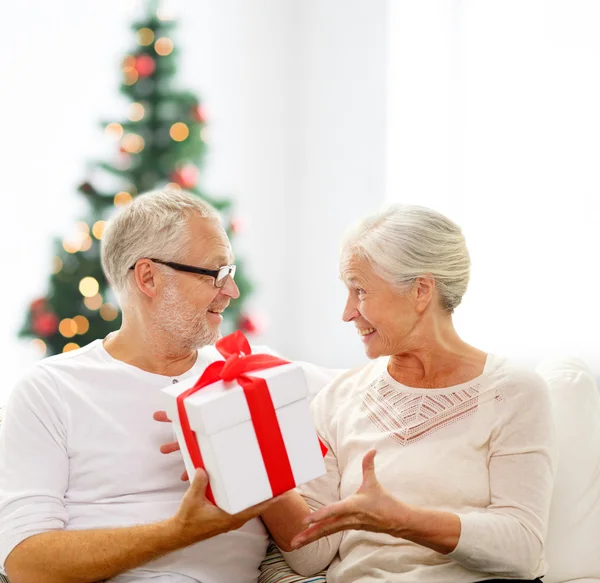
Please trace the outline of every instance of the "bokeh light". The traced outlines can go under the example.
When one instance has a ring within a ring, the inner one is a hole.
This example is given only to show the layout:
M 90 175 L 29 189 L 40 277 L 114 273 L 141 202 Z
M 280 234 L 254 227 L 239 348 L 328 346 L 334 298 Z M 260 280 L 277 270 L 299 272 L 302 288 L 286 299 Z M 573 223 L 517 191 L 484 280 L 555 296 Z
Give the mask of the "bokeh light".
M 98 310 L 102 305 L 103 299 L 101 294 L 97 294 L 91 297 L 84 297 L 84 303 L 87 308 L 93 311 Z
M 82 315 L 77 315 L 73 319 L 77 327 L 77 334 L 82 335 L 88 332 L 90 325 L 88 319 Z
M 78 221 L 75 223 L 75 227 L 78 233 L 82 238 L 88 235 L 89 235 L 89 226 L 86 222 L 82 221 Z
M 141 103 L 135 102 L 130 105 L 128 117 L 129 117 L 130 121 L 136 122 L 141 120 L 144 116 L 145 110 L 144 106 Z
M 139 76 L 138 72 L 134 69 L 131 70 L 124 73 L 124 84 L 127 85 L 132 85 L 136 83 L 139 77 Z
M 105 128 L 105 136 L 118 140 L 122 138 L 123 134 L 123 127 L 118 123 L 109 123 Z
M 145 145 L 144 139 L 140 135 L 132 133 L 129 133 L 124 136 L 121 141 L 121 146 L 124 151 L 131 154 L 135 154 L 141 152 Z
M 170 135 L 173 140 L 179 142 L 184 141 L 189 135 L 189 128 L 185 123 L 181 122 L 177 122 L 172 125 L 170 129 Z
M 172 7 L 167 5 L 166 2 L 163 2 L 157 11 L 157 16 L 159 20 L 166 21 L 173 20 L 174 16 L 174 12 Z
M 31 345 L 42 355 L 45 355 L 47 348 L 46 344 L 42 339 L 36 338 L 31 341 Z
M 98 220 L 100 221 L 95 222 L 92 228 L 92 232 L 95 238 L 99 240 L 101 240 L 102 237 L 105 229 L 106 223 L 106 221 L 102 220 Z
M 135 64 L 135 57 L 131 56 L 128 56 L 123 59 L 122 66 L 122 70 L 124 73 L 128 73 L 134 70 Z
M 108 321 L 112 321 L 117 318 L 118 314 L 118 310 L 113 304 L 109 303 L 104 303 L 100 308 L 100 315 L 104 320 Z
M 69 318 L 64 318 L 66 319 L 61 320 L 59 324 L 59 330 L 60 334 L 64 337 L 69 338 L 73 337 L 77 332 L 77 325 L 73 319 Z
M 78 241 L 74 241 L 70 239 L 64 239 L 62 243 L 63 249 L 67 252 L 72 254 L 78 252 L 80 248 L 80 244 Z
M 76 343 L 72 342 L 69 343 L 67 343 L 63 348 L 63 353 L 78 349 L 81 347 Z
M 87 276 L 82 279 L 79 284 L 79 290 L 82 295 L 87 298 L 90 298 L 98 293 L 99 289 L 99 284 L 97 280 L 91 276 Z
M 81 242 L 80 247 L 80 251 L 86 251 L 90 249 L 93 243 L 92 239 L 88 234 Z
M 117 207 L 123 207 L 131 203 L 133 199 L 130 193 L 125 191 L 121 191 L 115 195 L 114 200 L 114 205 Z
M 147 46 L 151 44 L 154 40 L 154 33 L 151 29 L 147 28 L 142 28 L 137 31 L 137 35 L 138 43 L 142 46 Z
M 170 54 L 173 50 L 173 44 L 172 40 L 167 37 L 162 37 L 156 41 L 154 47 L 157 54 L 161 56 L 166 56 Z

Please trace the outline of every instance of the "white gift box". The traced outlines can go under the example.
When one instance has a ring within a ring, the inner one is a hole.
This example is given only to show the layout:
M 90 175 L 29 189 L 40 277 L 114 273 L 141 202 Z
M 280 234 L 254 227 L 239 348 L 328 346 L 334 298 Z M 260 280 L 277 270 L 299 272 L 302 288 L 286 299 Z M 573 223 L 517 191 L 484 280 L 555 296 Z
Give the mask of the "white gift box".
M 190 426 L 196 437 L 216 504 L 222 509 L 232 514 L 274 497 L 244 391 L 236 382 L 220 380 L 199 390 L 185 399 L 184 403 Z M 309 408 L 307 383 L 302 369 L 298 364 L 291 363 L 267 369 L 245 373 L 249 376 L 264 378 L 269 390 L 296 486 L 303 484 L 325 474 L 323 456 Z M 198 379 L 194 377 L 163 389 L 166 396 L 165 407 L 180 446 L 188 475 L 193 478 L 195 471 L 190 454 L 186 446 L 177 410 L 177 396 L 195 386 Z

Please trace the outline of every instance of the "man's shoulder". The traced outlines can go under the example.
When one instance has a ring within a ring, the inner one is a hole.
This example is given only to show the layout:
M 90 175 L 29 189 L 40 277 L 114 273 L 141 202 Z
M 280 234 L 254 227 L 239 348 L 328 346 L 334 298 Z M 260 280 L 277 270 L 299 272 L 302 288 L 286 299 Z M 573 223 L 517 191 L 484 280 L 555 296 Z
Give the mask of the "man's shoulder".
M 79 370 L 83 371 L 89 368 L 97 367 L 100 359 L 98 352 L 98 343 L 101 341 L 93 341 L 93 342 L 81 348 L 65 353 L 50 356 L 42 359 L 35 363 L 20 379 L 12 392 L 28 391 L 42 388 L 47 389 L 55 388 L 57 383 L 57 379 L 66 373 L 72 374 L 75 370 Z
M 95 340 L 80 348 L 66 352 L 50 356 L 40 360 L 38 364 L 50 368 L 58 368 L 68 366 L 76 366 L 92 360 L 97 361 L 100 356 L 99 354 L 102 340 Z

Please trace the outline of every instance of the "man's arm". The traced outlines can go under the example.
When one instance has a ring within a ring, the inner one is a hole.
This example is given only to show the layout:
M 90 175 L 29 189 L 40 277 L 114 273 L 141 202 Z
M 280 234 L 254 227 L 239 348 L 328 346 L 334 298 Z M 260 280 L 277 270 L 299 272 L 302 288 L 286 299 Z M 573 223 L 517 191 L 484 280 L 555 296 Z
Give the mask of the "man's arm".
M 228 514 L 209 502 L 204 495 L 208 481 L 204 470 L 199 470 L 185 495 L 177 514 L 170 519 L 152 524 L 124 528 L 72 531 L 55 531 L 34 535 L 24 540 L 14 548 L 5 561 L 5 571 L 13 583 L 92 583 L 101 581 L 144 564 L 165 554 L 228 531 L 240 528 L 243 524 L 266 510 L 272 502 L 263 503 L 235 515 Z

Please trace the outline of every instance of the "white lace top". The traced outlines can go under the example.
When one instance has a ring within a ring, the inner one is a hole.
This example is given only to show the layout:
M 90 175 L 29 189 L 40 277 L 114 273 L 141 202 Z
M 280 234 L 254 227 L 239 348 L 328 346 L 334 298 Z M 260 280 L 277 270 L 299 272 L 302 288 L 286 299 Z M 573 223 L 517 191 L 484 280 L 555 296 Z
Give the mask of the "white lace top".
M 539 375 L 511 365 L 506 359 L 489 355 L 482 375 L 470 382 L 443 389 L 416 389 L 399 384 L 387 372 L 387 359 L 376 360 L 362 369 L 343 374 L 313 400 L 314 415 L 321 436 L 331 449 L 326 459 L 329 474 L 300 489 L 312 508 L 352 495 L 362 481 L 361 460 L 368 449 L 376 448 L 375 468 L 379 481 L 400 500 L 417 506 L 455 512 L 461 519 L 461 536 L 457 548 L 447 556 L 418 545 L 389 535 L 354 530 L 322 540 L 299 551 L 284 554 L 292 566 L 306 573 L 321 568 L 333 558 L 328 574 L 329 583 L 385 581 L 391 583 L 422 581 L 433 583 L 473 582 L 495 577 L 529 579 L 545 574 L 543 547 L 554 473 L 553 434 L 548 391 Z

